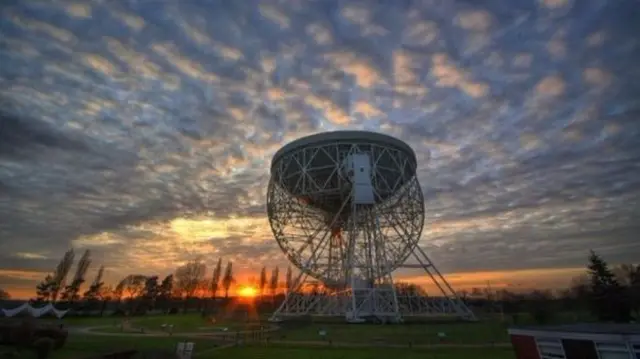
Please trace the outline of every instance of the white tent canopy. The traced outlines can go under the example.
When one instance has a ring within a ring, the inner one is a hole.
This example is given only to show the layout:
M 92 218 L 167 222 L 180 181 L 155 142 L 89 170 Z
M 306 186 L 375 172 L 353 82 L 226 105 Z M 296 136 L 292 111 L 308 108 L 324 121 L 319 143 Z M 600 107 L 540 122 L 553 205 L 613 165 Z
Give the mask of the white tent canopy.
M 25 303 L 20 306 L 16 308 L 12 309 L 1 309 L 5 317 L 13 317 L 19 314 L 26 312 L 32 316 L 37 318 L 41 316 L 49 313 L 53 313 L 58 319 L 62 318 L 63 316 L 67 314 L 68 310 L 58 310 L 50 303 L 40 308 L 36 308 L 32 306 L 28 303 Z

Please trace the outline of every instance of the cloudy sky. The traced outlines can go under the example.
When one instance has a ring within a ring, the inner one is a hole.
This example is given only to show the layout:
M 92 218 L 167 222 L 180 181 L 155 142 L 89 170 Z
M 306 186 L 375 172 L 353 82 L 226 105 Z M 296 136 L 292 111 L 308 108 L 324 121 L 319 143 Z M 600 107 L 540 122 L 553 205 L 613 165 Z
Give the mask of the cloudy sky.
M 369 0 L 99 1 L 4 0 L 0 12 L 0 285 L 18 295 L 31 295 L 34 282 L 51 270 L 67 248 L 93 251 L 95 266 L 104 263 L 112 280 L 129 273 L 166 274 L 185 261 L 201 256 L 211 264 L 220 257 L 235 261 L 243 276 L 265 264 L 287 264 L 272 237 L 264 209 L 271 155 L 285 143 L 307 134 L 336 129 L 366 129 L 394 135 L 410 144 L 418 154 L 420 180 L 425 193 L 427 220 L 421 244 L 457 286 L 474 285 L 490 280 L 514 286 L 540 286 L 567 280 L 583 266 L 590 247 L 612 262 L 638 262 L 640 222 L 640 2 L 633 0 L 458 0 Z

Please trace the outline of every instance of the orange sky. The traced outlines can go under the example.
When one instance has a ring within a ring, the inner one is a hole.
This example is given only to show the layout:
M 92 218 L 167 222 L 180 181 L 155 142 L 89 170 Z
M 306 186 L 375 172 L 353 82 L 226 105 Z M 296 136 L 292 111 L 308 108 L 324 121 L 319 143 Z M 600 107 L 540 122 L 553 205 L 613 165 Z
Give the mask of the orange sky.
M 522 270 L 455 273 L 445 274 L 446 278 L 455 290 L 469 290 L 475 287 L 485 288 L 488 284 L 494 289 L 505 289 L 516 291 L 529 290 L 535 288 L 541 288 L 558 289 L 568 286 L 571 280 L 585 271 L 585 268 L 560 268 L 556 269 L 534 269 Z M 27 299 L 35 295 L 35 284 L 44 277 L 45 273 L 32 271 L 18 271 L 0 270 L 0 275 L 34 281 L 32 285 L 25 285 L 17 287 L 4 287 L 13 298 Z M 427 275 L 416 275 L 411 276 L 395 277 L 395 281 L 408 281 L 422 285 L 429 291 L 434 291 L 435 287 L 430 284 L 430 280 Z M 242 272 L 237 274 L 238 280 L 238 287 L 248 283 L 252 277 L 257 278 L 259 273 Z M 284 280 L 284 273 L 281 273 L 281 280 Z

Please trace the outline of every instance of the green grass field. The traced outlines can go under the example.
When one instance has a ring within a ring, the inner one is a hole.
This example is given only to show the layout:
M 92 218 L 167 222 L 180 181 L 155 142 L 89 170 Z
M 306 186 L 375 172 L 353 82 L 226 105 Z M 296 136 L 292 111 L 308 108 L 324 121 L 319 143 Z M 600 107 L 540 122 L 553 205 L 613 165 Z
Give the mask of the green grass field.
M 449 348 L 445 349 L 424 349 L 368 348 L 364 349 L 338 348 L 314 348 L 314 349 L 295 347 L 232 347 L 213 352 L 211 356 L 205 355 L 197 358 L 206 358 L 221 357 L 239 359 L 269 359 L 284 358 L 307 359 L 386 359 L 395 357 L 406 359 L 464 359 L 475 358 L 498 359 L 514 359 L 515 357 L 511 349 L 500 348 L 462 349 Z
M 426 323 L 403 325 L 348 324 L 340 323 L 310 323 L 306 325 L 288 328 L 284 323 L 281 329 L 267 334 L 271 340 L 304 341 L 330 340 L 334 341 L 363 343 L 375 341 L 393 344 L 432 344 L 440 342 L 439 333 L 444 333 L 446 343 L 477 344 L 509 341 L 506 330 L 507 324 L 492 320 L 473 323 Z M 228 331 L 245 330 L 247 324 L 225 320 L 218 320 L 213 325 L 194 313 L 185 315 L 153 316 L 132 319 L 130 332 L 139 333 L 142 327 L 147 333 L 160 332 L 162 324 L 169 324 L 174 325 L 174 333 L 215 332 L 221 333 L 221 328 L 227 327 Z M 64 322 L 71 326 L 105 326 L 94 330 L 100 332 L 116 333 L 122 332 L 120 324 L 122 319 L 105 319 L 101 320 L 87 319 L 69 319 Z M 327 332 L 325 338 L 320 338 L 319 331 Z M 268 327 L 273 325 L 265 322 L 263 326 Z
M 361 358 L 386 358 L 393 356 L 412 358 L 467 359 L 471 357 L 501 359 L 513 359 L 514 355 L 510 347 L 463 348 L 428 347 L 442 342 L 437 333 L 445 333 L 444 342 L 450 344 L 484 344 L 509 342 L 506 330 L 507 324 L 494 320 L 488 320 L 475 323 L 426 323 L 402 325 L 386 325 L 327 323 L 317 322 L 294 326 L 283 324 L 281 329 L 263 335 L 270 337 L 268 343 L 251 341 L 248 335 L 237 336 L 244 342 L 239 346 L 234 346 L 236 336 L 230 333 L 225 339 L 211 335 L 225 325 L 230 331 L 246 329 L 246 323 L 227 320 L 219 320 L 212 324 L 197 314 L 180 314 L 140 317 L 130 319 L 132 332 L 144 328 L 147 334 L 134 336 L 120 331 L 121 318 L 67 318 L 61 321 L 71 329 L 67 345 L 53 355 L 52 359 L 81 359 L 95 354 L 131 349 L 173 350 L 178 342 L 187 340 L 195 343 L 194 358 L 211 358 L 215 357 L 265 359 L 287 357 L 316 359 Z M 174 336 L 161 333 L 161 324 L 174 324 Z M 211 337 L 185 339 L 186 333 L 205 333 Z M 79 333 L 78 328 L 101 327 L 94 329 L 96 333 Z M 35 358 L 35 354 L 30 352 L 16 358 Z M 326 332 L 326 338 L 321 338 L 319 334 L 321 330 Z M 383 345 L 393 345 L 398 347 L 390 348 Z
M 185 315 L 163 315 L 134 318 L 130 320 L 132 332 L 139 332 L 138 328 L 143 328 L 147 331 L 161 331 L 162 325 L 166 324 L 173 325 L 173 333 L 179 333 L 186 332 L 190 333 L 197 332 L 212 332 L 221 331 L 224 327 L 229 331 L 244 330 L 247 324 L 236 321 L 228 320 L 218 320 L 214 323 L 208 322 L 199 315 L 193 314 Z M 69 320 L 66 323 L 72 326 L 106 326 L 95 330 L 99 332 L 121 332 L 122 318 L 117 319 L 107 320 L 102 322 L 98 321 L 97 322 L 81 319 L 79 321 Z
M 504 324 L 497 322 L 479 322 L 475 323 L 446 323 L 402 325 L 340 324 L 313 324 L 301 328 L 278 331 L 272 334 L 273 339 L 300 340 L 320 340 L 319 334 L 321 330 L 326 331 L 326 338 L 334 341 L 363 342 L 380 341 L 385 343 L 400 344 L 406 344 L 410 342 L 414 344 L 434 344 L 440 342 L 439 333 L 443 333 L 447 336 L 443 339 L 448 343 L 476 344 L 496 342 L 507 342 L 509 338 Z

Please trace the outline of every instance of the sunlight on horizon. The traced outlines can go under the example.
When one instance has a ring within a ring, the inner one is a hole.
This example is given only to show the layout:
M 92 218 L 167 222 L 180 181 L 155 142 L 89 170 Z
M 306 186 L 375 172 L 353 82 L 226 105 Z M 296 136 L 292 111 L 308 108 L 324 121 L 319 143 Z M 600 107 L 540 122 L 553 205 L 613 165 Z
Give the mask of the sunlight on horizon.
M 246 298 L 254 298 L 258 296 L 258 291 L 255 287 L 247 285 L 242 285 L 237 291 L 238 296 Z
M 586 272 L 586 268 L 557 268 L 502 271 L 468 272 L 443 273 L 448 282 L 458 291 L 469 291 L 475 288 L 485 288 L 489 287 L 495 290 L 505 289 L 513 292 L 528 291 L 534 289 L 547 289 L 556 290 L 566 288 L 573 279 Z M 0 270 L 0 275 L 24 282 L 30 283 L 6 288 L 13 298 L 20 299 L 26 299 L 34 297 L 36 283 L 46 276 L 45 272 Z M 235 272 L 236 282 L 230 290 L 230 294 L 245 297 L 256 297 L 259 293 L 255 283 L 259 268 Z M 434 293 L 438 292 L 437 288 L 426 275 L 416 276 L 411 274 L 403 276 L 395 276 L 395 283 L 406 282 L 414 283 L 422 287 L 428 292 Z M 106 274 L 105 281 L 109 284 L 114 285 L 122 279 L 112 272 Z M 279 283 L 277 291 L 282 293 L 285 289 L 283 283 Z M 207 296 L 207 290 L 197 292 L 201 296 Z M 281 280 L 284 280 L 283 266 L 281 270 Z M 206 276 L 210 278 L 210 266 Z M 166 270 L 165 274 L 170 274 L 173 270 Z M 94 273 L 88 273 L 89 281 Z

